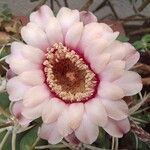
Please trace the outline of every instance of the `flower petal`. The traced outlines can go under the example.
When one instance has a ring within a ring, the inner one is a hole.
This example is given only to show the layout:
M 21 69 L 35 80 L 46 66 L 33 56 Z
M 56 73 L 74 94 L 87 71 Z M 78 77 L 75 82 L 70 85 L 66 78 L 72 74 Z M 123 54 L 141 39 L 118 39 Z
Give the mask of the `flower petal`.
M 101 55 L 91 56 L 89 55 L 88 59 L 89 59 L 91 63 L 91 67 L 97 74 L 101 74 L 100 73 L 107 65 L 108 64 L 111 57 L 111 55 L 107 53 Z
M 63 33 L 65 35 L 70 27 L 75 23 L 79 22 L 79 18 L 80 20 L 79 15 L 79 11 L 77 10 L 72 10 L 68 8 L 64 7 L 62 7 L 59 11 L 57 15 L 57 19 L 58 19 L 62 27 Z
M 58 131 L 57 126 L 55 121 L 54 123 L 46 124 L 42 124 L 41 129 L 40 127 L 40 132 L 39 136 L 43 139 L 49 140 L 47 141 L 51 144 L 56 144 L 60 142 L 63 138 L 62 134 L 61 136 L 60 133 Z
M 107 114 L 105 108 L 98 98 L 95 98 L 91 100 L 85 104 L 85 106 L 87 114 L 92 121 L 97 125 L 101 126 L 105 126 L 107 122 Z
M 63 137 L 67 136 L 73 132 L 73 131 L 70 127 L 69 123 L 70 119 L 68 116 L 68 108 L 66 108 L 59 117 L 57 123 L 58 130 Z
M 32 86 L 37 85 L 44 83 L 45 78 L 43 72 L 40 70 L 36 70 L 32 71 L 26 71 L 20 74 L 19 77 L 20 80 L 25 83 Z
M 76 49 L 80 40 L 82 34 L 83 28 L 83 23 L 79 22 L 77 23 L 76 23 L 70 28 L 69 29 L 67 33 L 65 38 L 65 42 L 68 47 L 72 49 Z
M 24 107 L 22 111 L 22 115 L 28 119 L 35 119 L 39 118 L 42 114 L 43 109 L 44 109 L 47 104 L 47 102 L 50 100 L 46 100 L 44 101 L 40 104 L 36 106 L 32 107 Z
M 9 99 L 12 101 L 18 101 L 22 99 L 23 99 L 24 95 L 26 92 L 26 90 L 27 92 L 30 88 L 31 87 L 24 84 L 20 81 L 18 77 L 14 77 L 10 79 L 7 83 L 6 89 L 9 95 Z
M 49 45 L 45 32 L 40 29 L 36 24 L 30 22 L 30 24 L 29 22 L 26 26 L 22 27 L 21 31 L 21 35 L 24 41 L 28 44 L 34 47 L 36 47 L 42 50 L 46 50 L 47 49 Z
M 135 72 L 129 71 L 125 71 L 123 75 L 119 79 L 114 82 L 116 84 L 122 88 L 124 90 L 125 96 L 130 96 L 136 94 L 141 91 L 142 87 L 141 79 L 140 75 Z
M 33 120 L 29 119 L 28 119 L 23 116 L 22 115 L 21 113 L 24 106 L 23 107 L 22 101 L 17 101 L 19 102 L 15 102 L 12 107 L 12 113 L 16 118 L 18 121 L 20 125 L 25 126 L 25 127 L 29 125 L 29 123 Z
M 86 49 L 84 48 L 87 47 L 91 41 L 96 40 L 94 39 L 98 39 L 106 34 L 111 33 L 112 33 L 112 29 L 107 25 L 103 23 L 92 22 L 92 23 L 87 24 L 84 28 L 83 34 L 82 36 L 81 45 L 82 49 Z
M 125 59 L 126 63 L 126 67 L 125 65 L 126 70 L 128 70 L 132 67 L 134 66 L 132 65 L 135 65 L 139 59 L 140 57 L 140 56 L 139 52 L 136 52 L 129 57 Z
M 117 84 L 111 83 L 105 81 L 101 81 L 99 87 L 98 91 L 98 95 L 103 98 L 115 100 L 117 100 L 124 97 L 125 95 L 122 89 L 122 87 L 121 89 L 118 85 L 117 87 Z
M 125 132 L 126 134 L 130 129 L 130 124 L 128 119 L 127 118 L 119 121 L 117 121 L 110 119 L 109 120 L 107 124 L 103 129 L 112 136 L 115 137 L 121 138 Z
M 72 103 L 71 105 L 70 103 L 68 115 L 70 116 L 69 119 L 70 117 L 69 122 L 69 126 L 74 130 L 78 127 L 79 127 L 81 121 L 83 116 L 84 111 L 84 107 L 83 103 Z
M 37 48 L 35 48 L 31 46 L 20 43 L 17 43 L 16 41 L 16 46 L 13 48 L 17 49 L 15 50 L 20 49 L 23 56 L 30 61 L 34 63 L 36 63 L 41 64 L 43 61 L 45 55 L 43 51 Z
M 27 107 L 32 107 L 37 105 L 44 101 L 46 99 L 50 97 L 50 94 L 46 86 L 44 85 L 40 85 L 33 87 L 25 93 L 23 101 L 24 106 Z
M 48 38 L 50 45 L 51 46 L 56 43 L 57 43 L 61 42 L 62 44 L 63 40 L 63 36 L 61 27 L 59 22 L 57 21 L 59 20 L 54 17 L 50 17 L 52 18 L 49 18 L 49 22 L 45 30 L 46 32 L 46 34 Z
M 125 101 L 121 100 L 117 101 L 113 101 L 104 99 L 101 99 L 101 100 L 105 107 L 107 113 L 109 117 L 115 120 L 120 120 L 124 119 L 128 117 L 128 107 Z
M 52 98 L 45 107 L 45 108 L 42 113 L 42 118 L 44 123 L 50 123 L 55 122 L 58 118 L 59 116 L 63 111 L 66 107 L 66 104 L 61 101 L 60 100 L 56 98 Z
M 117 61 L 110 62 L 103 71 L 103 72 L 100 73 L 101 78 L 106 81 L 113 81 L 117 79 L 123 75 L 125 67 L 125 62 L 120 60 L 115 60 Z
M 16 56 L 11 54 L 8 56 L 7 57 L 6 62 L 9 64 L 10 68 L 15 74 L 19 74 L 25 71 L 34 70 L 36 70 L 40 68 L 40 65 L 32 63 L 28 60 L 26 59 L 21 55 Z
M 81 23 L 82 21 L 84 25 L 88 24 L 92 22 L 97 22 L 97 18 L 94 14 L 89 11 L 81 11 L 80 13 L 80 17 Z
M 88 116 L 87 114 L 84 114 L 82 121 L 79 127 L 79 128 L 76 129 L 75 132 L 76 137 L 82 142 L 87 144 L 91 144 L 97 139 L 99 132 L 98 126 L 96 125 L 92 122 L 91 121 Z
M 47 25 L 51 16 L 52 18 L 54 15 L 52 11 L 47 5 L 45 5 L 41 6 L 37 11 L 31 13 L 30 17 L 30 21 L 36 24 L 41 28 L 44 30 Z

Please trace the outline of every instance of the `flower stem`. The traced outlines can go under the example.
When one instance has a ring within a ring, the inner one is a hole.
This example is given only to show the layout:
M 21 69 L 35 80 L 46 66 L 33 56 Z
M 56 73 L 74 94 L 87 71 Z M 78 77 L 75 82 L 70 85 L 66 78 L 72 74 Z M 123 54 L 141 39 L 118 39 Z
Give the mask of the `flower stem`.
M 7 140 L 9 135 L 10 135 L 11 131 L 9 130 L 8 130 L 1 142 L 0 145 L 0 150 L 2 149 L 4 145 Z
M 111 150 L 114 150 L 115 144 L 115 139 L 116 138 L 112 137 L 112 143 Z
M 40 146 L 36 146 L 35 149 L 40 149 L 53 148 L 63 148 L 68 147 L 63 144 L 58 144 L 56 145 L 48 145 Z
M 12 134 L 12 150 L 16 150 L 16 131 L 14 127 Z
M 85 144 L 83 144 L 84 147 L 91 150 L 106 150 L 104 149 L 103 149 L 89 145 Z

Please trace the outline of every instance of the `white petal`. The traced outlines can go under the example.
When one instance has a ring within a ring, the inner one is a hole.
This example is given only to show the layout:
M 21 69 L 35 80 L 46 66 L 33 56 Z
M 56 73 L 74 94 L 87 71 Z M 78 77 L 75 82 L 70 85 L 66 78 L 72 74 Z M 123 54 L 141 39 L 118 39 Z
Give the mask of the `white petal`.
M 21 55 L 17 55 L 19 56 L 15 55 L 17 56 L 11 54 L 10 56 L 9 54 L 7 61 L 9 64 L 10 68 L 15 74 L 19 74 L 25 71 L 34 70 L 36 70 L 40 68 L 40 66 L 41 65 L 32 63 L 28 60 L 26 59 Z
M 74 130 L 78 127 L 79 127 L 81 121 L 83 116 L 84 111 L 84 107 L 83 103 L 72 103 L 74 104 L 70 104 L 69 109 L 68 115 L 70 116 L 69 119 L 70 117 L 69 122 L 69 126 Z
M 30 17 L 30 21 L 36 24 L 41 28 L 44 30 L 47 25 L 51 16 L 52 18 L 54 15 L 51 9 L 46 5 L 42 5 L 37 11 L 31 13 Z
M 51 17 L 50 19 L 49 17 L 49 22 L 46 28 L 46 34 L 48 38 L 50 45 L 51 46 L 56 43 L 62 42 L 61 43 L 63 42 L 63 37 L 62 30 L 60 24 L 56 18 L 55 17 Z
M 110 82 L 101 81 L 99 86 L 98 93 L 98 94 L 100 97 L 114 100 L 117 100 L 124 97 L 125 95 L 122 89 L 122 87 L 121 89 L 118 85 L 117 87 L 117 84 L 109 83 Z
M 50 97 L 50 93 L 45 85 L 39 85 L 34 87 L 33 87 L 25 93 L 23 101 L 24 106 L 27 107 L 32 107 L 37 105 L 44 101 L 46 99 Z
M 67 136 L 73 132 L 73 131 L 70 127 L 69 123 L 70 119 L 68 116 L 68 111 L 69 113 L 68 108 L 66 108 L 62 113 L 58 119 L 57 124 L 58 130 L 63 137 Z
M 32 86 L 34 85 L 38 85 L 44 83 L 45 78 L 43 72 L 40 70 L 36 70 L 32 71 L 26 71 L 22 73 L 18 76 L 21 81 L 29 85 L 33 85 Z
M 19 102 L 15 102 L 12 107 L 12 113 L 16 118 L 18 121 L 20 125 L 25 126 L 25 127 L 29 125 L 29 123 L 33 120 L 29 119 L 28 119 L 23 116 L 22 116 L 21 112 L 22 112 L 24 105 L 23 107 L 22 101 L 17 101 Z
M 117 61 L 110 62 L 103 71 L 103 72 L 100 73 L 101 78 L 104 80 L 109 81 L 113 81 L 117 79 L 123 75 L 125 67 L 125 62 L 120 60 L 115 60 Z
M 101 55 L 91 56 L 89 55 L 88 59 L 90 60 L 91 68 L 98 74 L 106 67 L 109 62 L 110 58 L 111 58 L 110 54 L 106 53 Z
M 103 99 L 101 99 L 101 100 L 104 105 L 106 110 L 109 117 L 115 120 L 120 120 L 124 119 L 128 117 L 128 107 L 125 101 L 122 100 L 114 101 Z
M 30 45 L 38 48 L 42 50 L 46 50 L 47 49 L 49 45 L 45 32 L 40 29 L 36 24 L 29 22 L 31 23 L 29 23 L 21 29 L 21 35 L 23 39 L 26 43 Z
M 126 70 L 128 70 L 132 67 L 134 66 L 132 65 L 135 65 L 139 59 L 140 57 L 140 56 L 139 52 L 135 52 L 134 54 L 131 54 L 131 56 L 125 59 L 126 63 L 126 68 L 125 66 Z
M 125 71 L 122 77 L 115 81 L 115 83 L 123 89 L 126 96 L 130 96 L 136 94 L 141 91 L 142 87 L 141 79 L 140 75 L 135 72 L 129 71 Z
M 79 127 L 79 128 L 76 129 L 75 134 L 78 139 L 82 142 L 87 144 L 91 144 L 97 139 L 99 132 L 98 126 L 96 125 L 92 122 L 91 121 L 87 115 L 88 114 L 84 114 L 82 121 Z
M 82 42 L 81 46 L 82 44 L 82 49 L 86 49 L 84 48 L 87 47 L 91 41 L 96 40 L 94 39 L 98 39 L 108 33 L 112 33 L 112 29 L 107 25 L 103 23 L 92 22 L 92 23 L 87 24 L 84 29 L 82 37 Z
M 41 129 L 40 127 L 40 132 L 39 136 L 43 139 L 49 140 L 47 141 L 51 144 L 56 144 L 60 142 L 63 138 L 63 136 L 59 134 L 57 127 L 56 122 L 48 124 L 42 124 Z
M 81 11 L 80 14 L 80 19 L 82 23 L 83 21 L 84 25 L 88 24 L 92 22 L 97 22 L 97 17 L 92 13 L 88 11 Z
M 56 98 L 52 98 L 45 107 L 45 108 L 42 113 L 42 118 L 44 123 L 50 123 L 55 122 L 58 118 L 59 116 L 63 111 L 66 107 L 66 104 L 62 102 L 60 102 L 62 101 Z
M 44 56 L 44 54 L 40 49 L 36 48 L 33 47 L 20 42 L 13 42 L 11 46 L 11 51 L 12 55 L 21 55 L 25 58 L 32 62 L 33 63 L 38 63 L 38 64 L 42 63 Z
M 12 101 L 17 101 L 23 99 L 24 95 L 26 92 L 27 91 L 30 89 L 30 86 L 28 86 L 22 83 L 18 78 L 19 77 L 13 77 L 15 78 L 11 78 L 7 83 L 7 87 L 6 88 L 9 95 L 9 99 Z
M 22 115 L 27 118 L 30 119 L 35 119 L 39 118 L 42 114 L 43 109 L 45 109 L 45 107 L 47 104 L 48 100 L 43 101 L 41 104 L 40 104 L 36 106 L 32 107 L 24 107 L 22 111 Z
M 107 124 L 103 129 L 109 134 L 114 137 L 115 137 L 121 138 L 125 132 L 126 134 L 130 129 L 130 124 L 128 119 L 124 119 L 124 120 L 117 121 L 110 119 L 109 120 Z
M 79 15 L 79 11 L 77 10 L 72 10 L 68 8 L 64 7 L 62 7 L 59 11 L 57 15 L 57 19 L 58 19 L 62 27 L 63 33 L 65 35 L 70 27 L 75 23 L 79 22 L 80 18 Z
M 87 114 L 92 121 L 97 125 L 101 126 L 105 126 L 107 122 L 107 114 L 105 108 L 98 98 L 95 98 L 91 100 L 85 104 L 85 106 Z
M 83 23 L 79 22 L 77 23 L 75 23 L 68 31 L 65 38 L 65 42 L 68 47 L 72 49 L 76 49 L 81 38 L 82 33 L 83 29 Z

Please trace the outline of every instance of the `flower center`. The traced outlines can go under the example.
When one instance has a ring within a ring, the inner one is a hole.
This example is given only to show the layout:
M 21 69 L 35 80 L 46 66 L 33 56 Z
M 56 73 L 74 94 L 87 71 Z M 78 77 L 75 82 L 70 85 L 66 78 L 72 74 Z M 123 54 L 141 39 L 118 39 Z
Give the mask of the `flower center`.
M 57 43 L 53 45 L 53 47 L 47 49 L 46 58 L 46 59 L 43 63 L 44 67 L 44 71 L 46 78 L 46 82 L 50 89 L 53 94 L 62 100 L 66 102 L 84 102 L 94 97 L 97 91 L 97 87 L 99 82 L 97 75 L 91 70 L 89 66 L 82 57 L 79 56 L 74 50 L 70 50 L 70 49 L 66 47 L 61 43 L 57 44 Z

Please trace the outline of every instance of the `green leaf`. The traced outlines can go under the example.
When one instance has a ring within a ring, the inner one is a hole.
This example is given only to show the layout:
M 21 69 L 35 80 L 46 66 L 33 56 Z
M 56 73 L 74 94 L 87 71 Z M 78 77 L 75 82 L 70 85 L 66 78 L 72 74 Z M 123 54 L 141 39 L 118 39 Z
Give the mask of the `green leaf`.
M 143 42 L 148 43 L 150 42 L 150 34 L 147 34 L 143 36 L 142 39 Z
M 136 49 L 140 49 L 144 48 L 143 43 L 142 41 L 137 41 L 133 43 L 133 44 Z
M 37 138 L 38 127 L 35 127 L 33 128 L 24 135 L 21 140 L 20 145 L 20 150 L 31 150 L 31 148 L 33 144 Z
M 118 41 L 124 42 L 128 42 L 129 40 L 129 38 L 123 35 L 119 35 L 117 38 Z
M 5 109 L 9 107 L 10 102 L 8 96 L 8 94 L 6 93 L 0 93 L 0 106 Z

